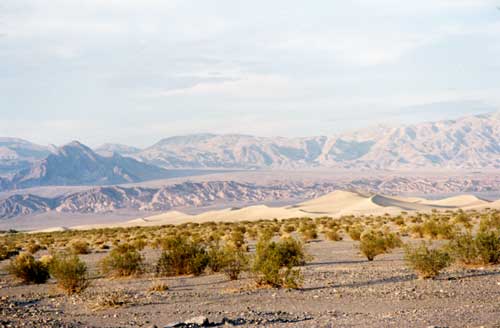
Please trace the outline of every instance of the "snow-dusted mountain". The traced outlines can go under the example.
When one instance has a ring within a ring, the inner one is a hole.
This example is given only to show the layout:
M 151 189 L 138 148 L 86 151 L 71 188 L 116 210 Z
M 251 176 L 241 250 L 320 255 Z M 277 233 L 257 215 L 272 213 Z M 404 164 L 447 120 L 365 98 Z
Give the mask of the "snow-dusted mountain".
M 447 168 L 500 168 L 500 114 L 496 113 L 438 122 L 424 123 L 398 127 L 379 127 L 331 137 L 310 137 L 306 138 L 258 137 L 243 135 L 225 135 L 203 134 L 166 138 L 154 145 L 139 152 L 126 154 L 146 162 L 167 168 L 198 168 L 202 167 L 223 168 L 288 168 L 333 167 L 382 169 Z

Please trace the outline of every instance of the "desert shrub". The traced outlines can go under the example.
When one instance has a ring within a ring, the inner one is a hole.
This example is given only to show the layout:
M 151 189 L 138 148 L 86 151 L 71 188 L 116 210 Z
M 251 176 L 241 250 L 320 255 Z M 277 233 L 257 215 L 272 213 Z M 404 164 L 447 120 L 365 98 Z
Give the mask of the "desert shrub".
M 224 259 L 225 253 L 224 255 L 223 249 L 218 242 L 211 244 L 207 251 L 208 262 L 207 266 L 212 272 L 216 273 L 221 272 L 224 265 Z
M 485 215 L 481 218 L 479 228 L 480 231 L 486 231 L 495 230 L 500 231 L 500 212 L 494 212 Z
M 463 225 L 464 228 L 468 230 L 472 229 L 473 225 L 471 222 L 471 217 L 466 214 L 465 212 L 461 211 L 455 216 L 454 221 L 455 223 Z
M 131 242 L 131 245 L 135 248 L 140 251 L 144 249 L 147 245 L 147 244 L 146 240 L 142 238 L 138 238 Z
M 488 232 L 478 232 L 475 239 L 479 254 L 479 256 L 484 264 L 495 264 L 500 262 L 500 233 L 492 231 Z
M 335 230 L 329 230 L 325 232 L 325 236 L 327 240 L 334 241 L 341 241 L 343 239 L 341 235 Z
M 143 257 L 134 247 L 129 244 L 122 244 L 115 246 L 105 258 L 101 260 L 100 265 L 102 273 L 108 276 L 115 277 L 122 277 L 136 275 L 143 272 Z
M 222 255 L 222 264 L 221 271 L 231 280 L 237 280 L 242 272 L 248 268 L 249 260 L 248 256 L 246 252 L 240 248 L 236 248 L 230 245 L 226 245 L 221 251 Z
M 49 269 L 51 276 L 56 279 L 58 286 L 62 289 L 69 295 L 82 292 L 84 290 L 89 286 L 89 282 L 86 264 L 75 254 L 61 253 L 56 255 L 50 260 Z
M 452 239 L 456 234 L 456 228 L 451 224 L 435 219 L 431 219 L 426 221 L 422 224 L 422 231 L 423 235 L 431 239 Z
M 360 226 L 350 226 L 348 229 L 348 233 L 350 238 L 354 241 L 359 241 L 363 232 L 363 228 Z
M 408 245 L 405 246 L 405 260 L 408 266 L 417 272 L 420 278 L 426 279 L 433 278 L 439 274 L 442 270 L 446 268 L 451 264 L 452 260 L 450 256 L 446 251 L 439 249 L 433 249 L 423 243 L 416 247 Z
M 26 247 L 26 251 L 30 253 L 30 254 L 34 254 L 43 248 L 42 247 L 40 244 L 36 243 L 29 243 Z
M 452 239 L 448 245 L 448 249 L 455 260 L 460 263 L 466 265 L 474 265 L 495 264 L 500 261 L 500 234 L 493 231 L 485 232 L 487 231 L 479 231 L 475 237 L 470 233 L 459 235 Z
M 19 254 L 19 252 L 18 250 L 8 246 L 9 245 L 4 245 L 0 244 L 0 261 L 2 261 L 10 258 Z
M 91 249 L 90 248 L 89 243 L 83 240 L 76 240 L 70 243 L 70 248 L 73 253 L 78 254 L 87 254 L 91 253 Z
M 243 229 L 241 230 L 237 230 L 232 232 L 229 237 L 228 242 L 228 244 L 235 248 L 242 249 L 244 248 L 245 244 L 244 231 L 242 231 Z
M 169 286 L 164 282 L 156 282 L 158 283 L 153 283 L 149 289 L 147 290 L 150 292 L 164 292 L 168 290 L 169 288 Z
M 127 304 L 132 303 L 131 296 L 126 291 L 118 290 L 111 291 L 107 291 L 93 296 L 89 305 L 90 305 L 91 310 L 95 311 L 100 310 L 111 308 L 116 308 L 127 305 Z
M 157 263 L 156 268 L 157 274 L 164 276 L 171 276 L 189 274 L 199 275 L 203 273 L 205 269 L 208 265 L 210 260 L 207 252 L 201 245 L 194 243 L 184 237 L 177 236 L 175 237 L 170 237 L 163 241 L 163 251 Z
M 385 233 L 378 231 L 369 230 L 361 235 L 359 248 L 363 255 L 365 255 L 369 261 L 373 261 L 376 256 L 382 254 L 386 253 L 395 248 L 401 246 L 401 241 L 395 234 L 391 233 Z
M 465 234 L 459 235 L 452 239 L 448 245 L 449 252 L 457 262 L 466 265 L 471 265 L 479 263 L 479 254 L 474 237 L 469 233 Z
M 301 232 L 301 235 L 304 241 L 310 241 L 318 238 L 318 234 L 316 229 L 314 228 L 307 228 Z
M 297 288 L 301 285 L 302 277 L 299 270 L 292 267 L 304 264 L 306 256 L 302 243 L 291 238 L 286 238 L 277 242 L 274 242 L 267 238 L 262 238 L 257 244 L 254 264 L 253 269 L 257 276 L 258 283 L 270 285 L 274 287 L 278 287 Z
M 7 271 L 11 274 L 20 279 L 25 283 L 32 283 L 39 284 L 44 283 L 50 278 L 49 271 L 47 265 L 36 259 L 31 254 L 27 253 L 22 253 L 12 259 L 7 267 Z

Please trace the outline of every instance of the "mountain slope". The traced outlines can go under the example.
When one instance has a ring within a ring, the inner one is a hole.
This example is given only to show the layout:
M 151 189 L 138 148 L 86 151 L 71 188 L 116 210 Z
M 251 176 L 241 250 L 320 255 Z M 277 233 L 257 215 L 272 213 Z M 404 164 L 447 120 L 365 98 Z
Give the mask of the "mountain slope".
M 98 155 L 109 157 L 114 155 L 112 154 L 118 154 L 122 156 L 129 156 L 137 153 L 141 151 L 141 149 L 140 148 L 119 144 L 106 143 L 95 149 L 95 151 Z
M 167 138 L 148 148 L 138 152 L 126 154 L 146 162 L 168 168 L 198 168 L 202 167 L 221 168 L 308 168 L 312 167 L 385 169 L 446 168 L 463 169 L 500 168 L 500 114 L 495 114 L 472 116 L 454 120 L 417 124 L 393 128 L 389 127 L 378 127 L 331 137 L 288 138 L 274 137 L 256 137 L 244 135 L 223 135 L 205 134 L 182 136 Z
M 0 175 L 5 174 L 11 174 L 23 169 L 28 168 L 34 161 L 42 159 L 46 157 L 50 154 L 49 148 L 38 145 L 22 139 L 0 137 Z
M 126 158 L 116 154 L 111 157 L 104 157 L 97 154 L 86 146 L 76 141 L 59 148 L 45 159 L 32 164 L 30 168 L 24 170 L 15 175 L 10 181 L 11 187 L 16 189 L 38 186 L 63 185 L 95 185 L 116 184 L 131 182 L 137 182 L 168 177 L 168 171 L 151 165 L 139 162 L 131 158 Z
M 155 188 L 111 186 L 96 187 L 85 191 L 72 192 L 53 197 L 42 197 L 28 194 L 22 195 L 16 194 L 0 201 L 0 220 L 30 214 L 51 211 L 66 213 L 110 213 L 118 210 L 151 211 L 163 211 L 175 208 L 194 208 L 222 204 L 246 204 L 258 202 L 295 201 L 299 199 L 312 199 L 335 190 L 355 190 L 368 194 L 382 193 L 386 194 L 419 193 L 464 193 L 487 192 L 498 189 L 500 182 L 500 176 L 479 180 L 463 177 L 420 177 L 404 178 L 398 177 L 354 179 L 347 177 L 341 180 L 326 182 L 303 182 L 299 183 L 290 181 L 274 182 L 269 185 L 263 185 L 231 181 L 187 182 Z M 446 207 L 466 202 L 468 206 L 484 205 L 484 201 L 471 197 L 466 198 L 448 199 L 451 203 L 447 204 L 442 201 L 426 202 L 437 207 Z M 325 197 L 301 204 L 303 210 L 313 211 L 322 211 L 321 207 L 331 207 L 331 197 Z M 344 192 L 335 196 L 336 206 L 349 208 L 341 196 L 349 194 Z M 413 207 L 417 207 L 426 200 L 412 197 Z M 373 203 L 387 203 L 386 198 L 373 198 Z M 391 204 L 397 204 L 398 198 L 392 197 Z M 367 205 L 372 205 L 359 195 L 357 196 Z M 409 201 L 408 197 L 402 201 Z M 348 200 L 353 200 L 349 195 Z
M 219 168 L 248 168 L 281 167 L 291 168 L 308 166 L 319 156 L 327 137 L 318 137 L 290 139 L 277 137 L 273 138 L 267 138 L 242 135 L 227 135 L 200 134 L 167 138 L 148 148 L 134 155 L 147 162 L 165 167 L 179 168 L 183 167 L 198 168 L 202 167 Z

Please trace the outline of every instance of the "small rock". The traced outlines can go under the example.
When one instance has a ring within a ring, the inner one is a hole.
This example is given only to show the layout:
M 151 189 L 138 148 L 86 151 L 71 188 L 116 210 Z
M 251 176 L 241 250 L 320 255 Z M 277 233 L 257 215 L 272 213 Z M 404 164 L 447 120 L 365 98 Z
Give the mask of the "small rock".
M 194 317 L 185 321 L 184 323 L 187 324 L 192 324 L 201 326 L 206 325 L 207 325 L 209 321 L 207 317 L 203 316 L 197 316 L 199 317 Z

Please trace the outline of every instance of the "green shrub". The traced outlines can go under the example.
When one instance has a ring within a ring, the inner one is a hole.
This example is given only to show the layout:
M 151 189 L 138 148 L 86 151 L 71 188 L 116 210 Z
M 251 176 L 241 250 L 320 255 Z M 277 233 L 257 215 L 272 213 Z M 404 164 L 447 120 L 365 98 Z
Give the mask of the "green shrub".
M 39 284 L 44 283 L 50 278 L 49 271 L 47 265 L 42 262 L 35 259 L 31 254 L 27 253 L 22 253 L 13 259 L 12 259 L 7 267 L 7 271 L 11 274 L 20 279 L 25 283 L 32 283 Z
M 473 236 L 469 233 L 455 236 L 448 245 L 448 249 L 453 258 L 458 262 L 465 265 L 470 265 L 479 264 L 479 254 L 475 240 Z
M 452 239 L 448 245 L 448 248 L 454 259 L 458 262 L 465 265 L 476 265 L 495 264 L 500 262 L 500 233 L 492 231 L 479 231 L 475 237 L 470 233 L 459 235 Z
M 378 231 L 369 230 L 361 235 L 359 248 L 362 254 L 366 256 L 369 261 L 373 261 L 376 256 L 382 254 L 386 253 L 393 249 L 401 246 L 401 240 L 395 234 L 391 233 L 385 233 Z
M 261 238 L 257 244 L 254 264 L 253 269 L 257 276 L 258 283 L 270 285 L 274 287 L 278 287 L 297 288 L 301 285 L 302 277 L 299 270 L 292 267 L 305 264 L 305 252 L 302 243 L 291 238 L 286 238 L 275 243 L 268 238 Z
M 456 228 L 452 224 L 435 219 L 431 219 L 426 221 L 422 225 L 422 231 L 423 235 L 431 239 L 451 239 L 455 236 L 457 232 Z
M 246 252 L 239 248 L 234 248 L 231 244 L 222 249 L 222 270 L 230 280 L 237 280 L 242 272 L 246 270 L 248 267 L 249 260 Z
M 86 264 L 75 254 L 61 253 L 55 255 L 50 262 L 49 269 L 51 276 L 56 279 L 58 286 L 62 289 L 69 295 L 82 292 L 84 290 L 89 286 L 89 282 Z
M 143 258 L 139 252 L 132 246 L 128 244 L 121 244 L 116 246 L 115 246 L 105 258 L 101 260 L 100 265 L 102 273 L 108 276 L 115 277 L 121 277 L 137 275 L 143 272 Z
M 163 240 L 163 251 L 156 265 L 156 273 L 162 276 L 171 276 L 188 274 L 201 275 L 209 264 L 209 257 L 207 252 L 203 247 L 196 243 L 194 243 L 184 237 L 178 236 Z
M 478 249 L 479 255 L 481 259 L 483 264 L 496 264 L 500 262 L 500 232 L 489 231 L 491 232 L 479 232 L 476 236 L 476 244 Z
M 405 260 L 408 266 L 417 272 L 420 278 L 426 279 L 433 278 L 439 274 L 442 270 L 446 268 L 451 264 L 452 260 L 448 253 L 439 249 L 432 249 L 423 243 L 415 248 L 407 244 L 405 247 Z

